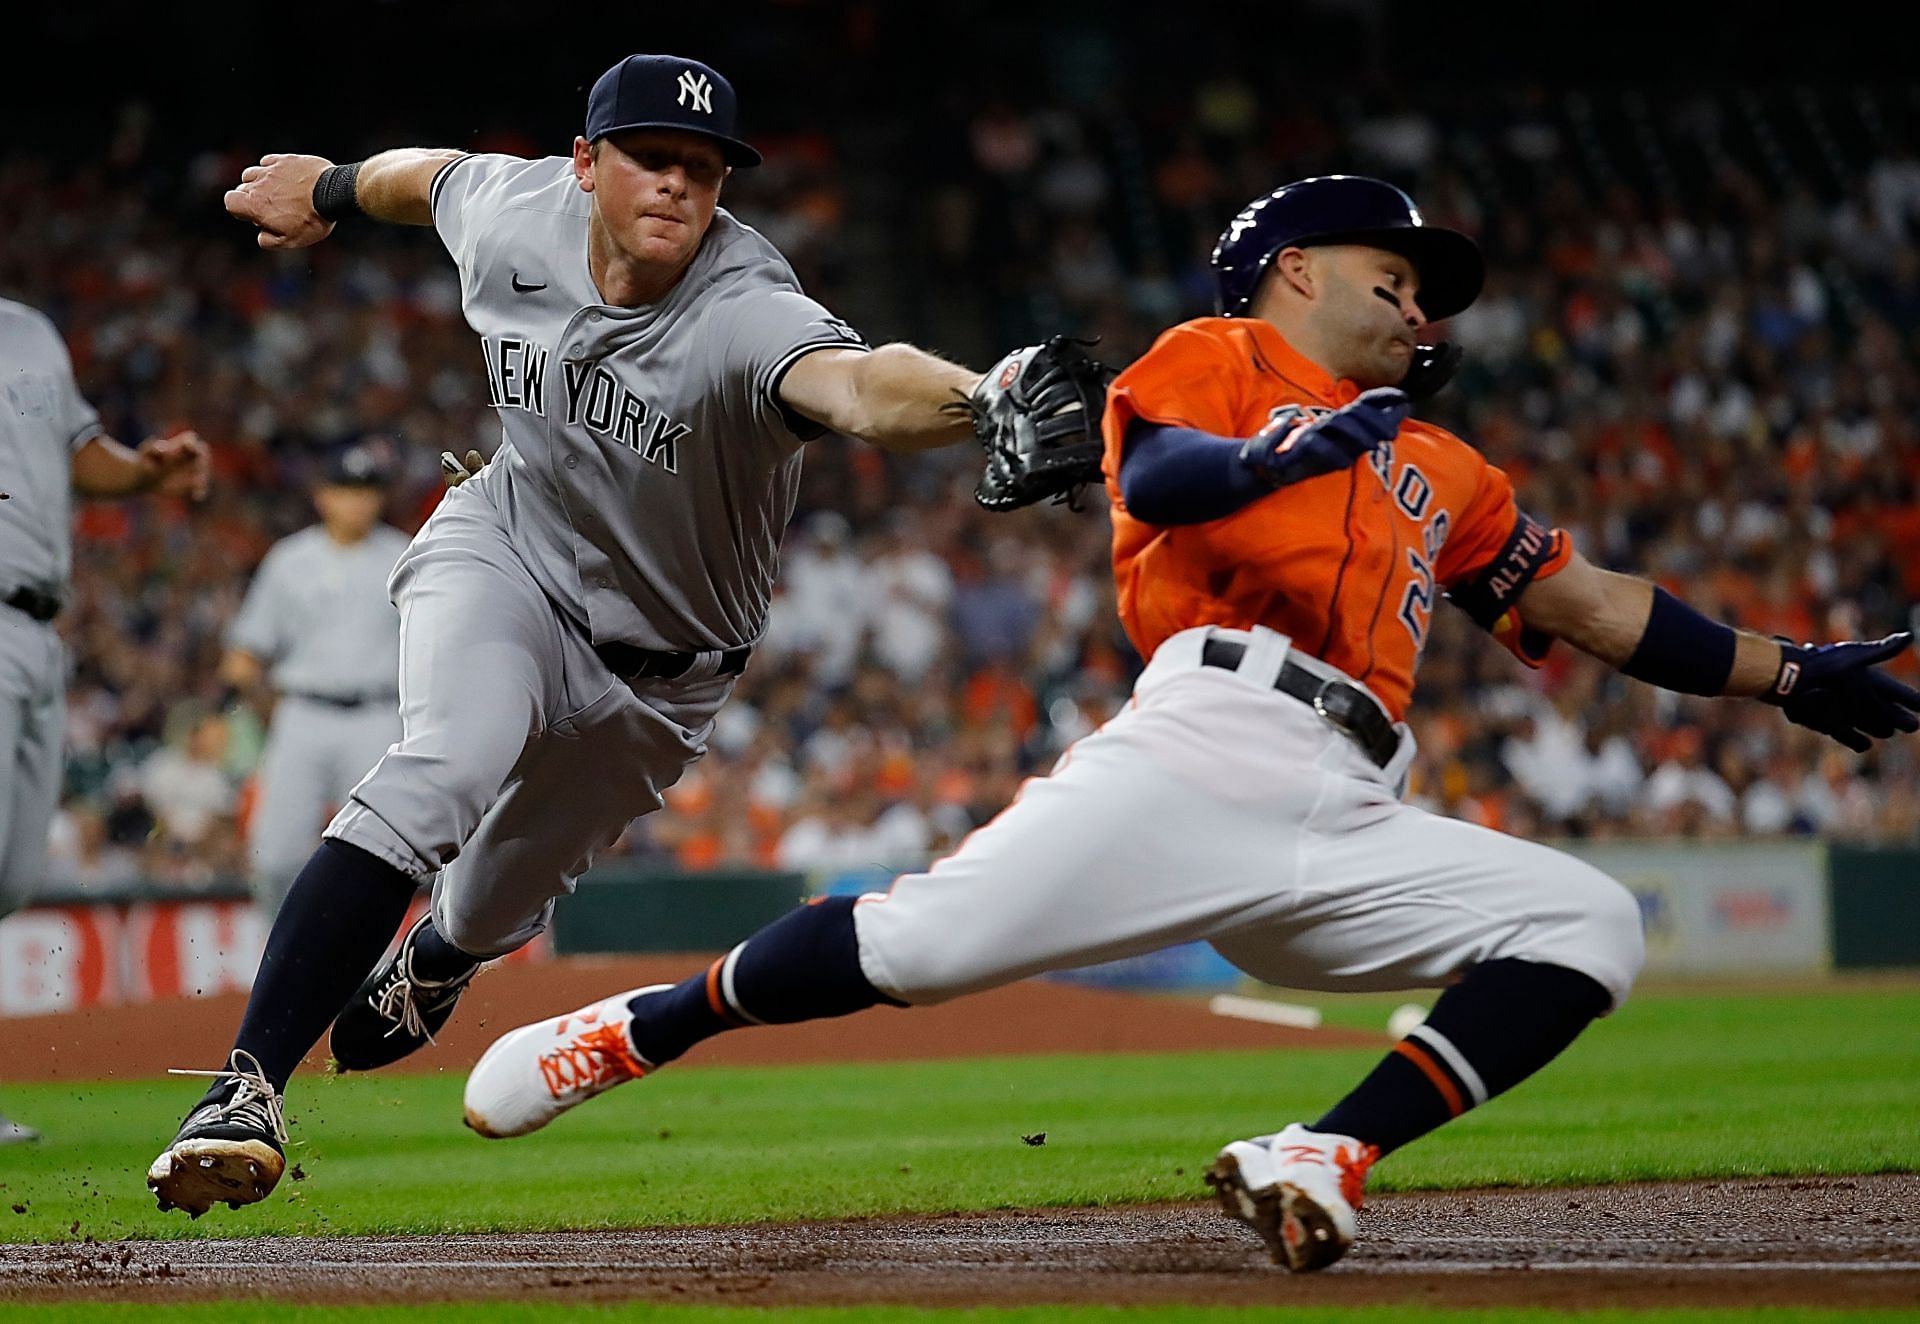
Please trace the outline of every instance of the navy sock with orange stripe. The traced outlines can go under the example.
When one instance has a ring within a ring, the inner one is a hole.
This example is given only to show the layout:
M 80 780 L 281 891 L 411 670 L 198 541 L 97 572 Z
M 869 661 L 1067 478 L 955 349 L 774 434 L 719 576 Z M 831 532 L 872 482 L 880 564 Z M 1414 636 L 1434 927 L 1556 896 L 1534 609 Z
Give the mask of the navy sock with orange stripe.
M 799 908 L 757 932 L 703 972 L 669 989 L 632 999 L 630 1036 L 638 1056 L 657 1067 L 682 1055 L 695 1044 L 725 1030 L 753 1024 L 783 1024 L 844 1015 L 876 1005 L 906 1005 L 877 991 L 862 971 L 853 919 L 854 897 L 828 897 Z
M 1389 1153 L 1511 1087 L 1549 1063 L 1612 1003 L 1609 993 L 1593 978 L 1562 966 L 1503 958 L 1475 966 L 1437 1001 L 1426 1021 L 1395 1046 L 1366 1079 L 1310 1128 L 1316 1131 L 1353 1137 Z

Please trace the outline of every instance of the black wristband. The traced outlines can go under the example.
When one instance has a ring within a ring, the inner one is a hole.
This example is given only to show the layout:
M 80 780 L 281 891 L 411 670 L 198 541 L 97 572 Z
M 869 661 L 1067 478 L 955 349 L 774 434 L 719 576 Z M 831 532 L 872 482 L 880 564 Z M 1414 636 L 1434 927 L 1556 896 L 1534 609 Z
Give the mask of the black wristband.
M 1678 693 L 1711 696 L 1723 694 L 1734 665 L 1738 642 L 1734 629 L 1711 620 L 1657 586 L 1646 629 L 1633 655 L 1619 668 L 1623 674 Z
M 312 193 L 312 204 L 317 214 L 329 222 L 337 222 L 363 213 L 357 198 L 356 181 L 361 162 L 330 166 L 322 171 L 315 183 Z

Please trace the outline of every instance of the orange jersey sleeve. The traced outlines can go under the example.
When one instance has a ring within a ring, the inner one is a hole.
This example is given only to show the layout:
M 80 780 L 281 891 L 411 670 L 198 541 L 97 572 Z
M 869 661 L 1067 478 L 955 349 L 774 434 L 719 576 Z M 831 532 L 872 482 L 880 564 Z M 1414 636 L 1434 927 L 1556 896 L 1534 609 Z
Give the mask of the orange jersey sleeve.
M 1117 482 L 1126 429 L 1134 420 L 1191 428 L 1225 436 L 1238 435 L 1244 386 L 1227 342 L 1197 329 L 1191 322 L 1163 332 L 1146 355 L 1122 372 L 1110 387 L 1103 426 L 1107 477 Z
M 1436 572 L 1451 599 L 1527 666 L 1540 667 L 1545 661 L 1553 638 L 1525 625 L 1517 601 L 1530 584 L 1558 573 L 1572 558 L 1572 546 L 1564 531 L 1545 527 L 1517 508 L 1510 480 L 1502 470 L 1483 461 L 1480 482 L 1460 527 L 1448 540 Z
M 1515 501 L 1512 485 L 1504 471 L 1489 463 L 1456 438 L 1444 434 L 1478 463 L 1478 481 L 1466 508 L 1454 522 L 1434 570 L 1442 586 L 1451 589 L 1491 569 L 1507 548 L 1524 518 Z M 1544 531 L 1552 544 L 1533 566 L 1527 580 L 1547 578 L 1564 567 L 1572 551 L 1562 530 Z

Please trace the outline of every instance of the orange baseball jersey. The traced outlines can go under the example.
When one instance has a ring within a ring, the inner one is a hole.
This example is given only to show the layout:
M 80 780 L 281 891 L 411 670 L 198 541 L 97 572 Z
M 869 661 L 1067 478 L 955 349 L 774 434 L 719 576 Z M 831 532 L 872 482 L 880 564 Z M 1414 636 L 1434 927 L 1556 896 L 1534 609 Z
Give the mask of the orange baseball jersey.
M 1460 439 L 1433 425 L 1410 418 L 1395 439 L 1352 468 L 1285 486 L 1218 520 L 1166 527 L 1137 520 L 1127 511 L 1117 482 L 1125 433 L 1135 419 L 1238 437 L 1252 436 L 1284 405 L 1329 412 L 1357 398 L 1359 386 L 1333 377 L 1295 351 L 1271 324 L 1252 318 L 1203 318 L 1171 328 L 1112 384 L 1103 420 L 1106 483 L 1112 504 L 1114 566 L 1122 624 L 1144 658 L 1175 632 L 1208 624 L 1237 628 L 1265 625 L 1369 687 L 1397 721 L 1411 697 L 1417 663 L 1439 595 L 1448 590 L 1521 659 L 1538 666 L 1546 641 L 1522 627 L 1511 604 L 1528 583 L 1562 569 L 1572 554 L 1564 532 L 1544 528 L 1517 509 L 1508 477 Z

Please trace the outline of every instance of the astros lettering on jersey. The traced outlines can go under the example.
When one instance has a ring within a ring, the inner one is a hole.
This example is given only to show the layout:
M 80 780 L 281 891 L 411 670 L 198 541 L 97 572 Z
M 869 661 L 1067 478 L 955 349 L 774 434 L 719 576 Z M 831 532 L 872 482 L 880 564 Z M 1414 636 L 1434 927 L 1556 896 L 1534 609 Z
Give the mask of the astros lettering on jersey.
M 1168 528 L 1137 520 L 1126 509 L 1117 480 L 1127 428 L 1136 419 L 1236 437 L 1251 437 L 1287 408 L 1328 413 L 1355 400 L 1361 389 L 1304 358 L 1268 323 L 1254 319 L 1202 318 L 1172 328 L 1114 382 L 1103 421 L 1106 483 L 1113 508 L 1113 558 L 1121 621 L 1143 658 L 1180 630 L 1208 624 L 1236 628 L 1264 625 L 1368 687 L 1396 721 L 1403 718 L 1439 594 L 1469 585 L 1502 607 L 1487 624 L 1523 661 L 1539 664 L 1538 640 L 1522 640 L 1505 591 L 1559 571 L 1572 555 L 1564 532 L 1543 529 L 1518 511 L 1507 475 L 1458 438 L 1435 425 L 1411 419 L 1365 463 L 1284 487 L 1217 521 Z M 1510 562 L 1524 565 L 1531 574 L 1501 574 Z

